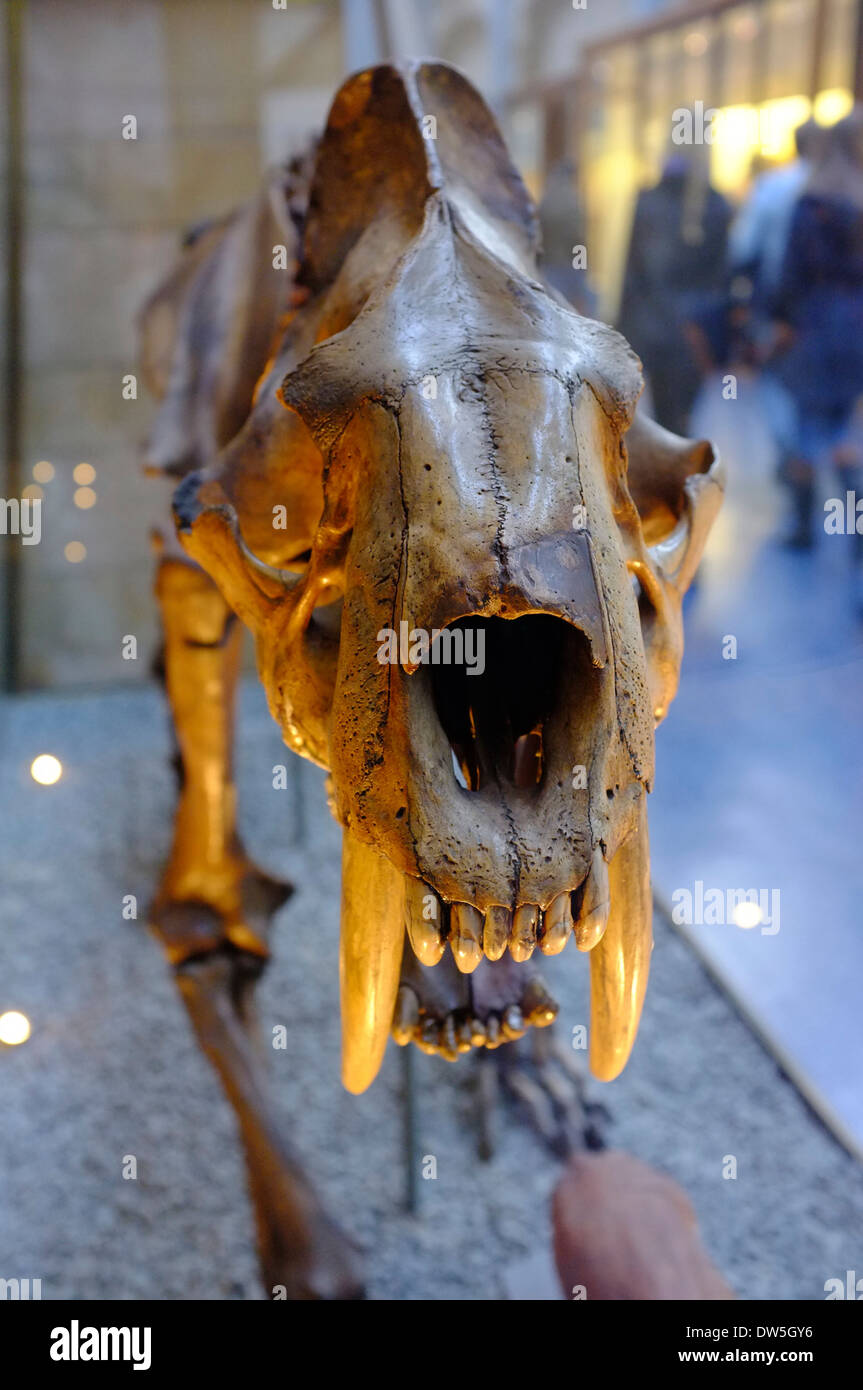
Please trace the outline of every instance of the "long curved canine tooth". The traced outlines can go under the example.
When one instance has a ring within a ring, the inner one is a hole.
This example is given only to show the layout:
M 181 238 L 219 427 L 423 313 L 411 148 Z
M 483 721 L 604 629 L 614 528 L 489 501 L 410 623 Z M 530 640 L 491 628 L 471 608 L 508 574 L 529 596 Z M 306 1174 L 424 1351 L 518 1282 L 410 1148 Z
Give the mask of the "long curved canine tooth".
M 557 955 L 565 948 L 573 927 L 570 892 L 564 892 L 555 898 L 543 914 L 543 925 L 539 943 L 540 949 L 544 955 Z
M 512 923 L 512 913 L 510 909 L 503 906 L 493 905 L 488 908 L 486 913 L 483 937 L 483 948 L 485 956 L 492 961 L 498 961 L 503 955 L 509 941 Z
M 636 1036 L 647 982 L 652 944 L 652 908 L 646 799 L 642 797 L 637 828 L 615 853 L 610 866 L 611 908 L 605 935 L 590 953 L 591 988 L 590 1068 L 598 1080 L 610 1081 L 620 1074 L 628 1059 Z
M 475 970 L 483 956 L 483 918 L 479 911 L 471 905 L 463 903 L 453 903 L 450 910 L 450 942 L 452 953 L 459 971 L 465 974 L 470 974 Z
M 514 914 L 509 946 L 512 958 L 517 962 L 523 962 L 529 959 L 536 945 L 540 913 L 537 904 L 524 904 L 517 907 Z
M 446 935 L 444 929 L 443 909 L 440 900 L 422 880 L 411 877 L 406 880 L 405 897 L 405 922 L 413 952 L 423 965 L 432 966 L 438 964 L 446 950 Z
M 342 1077 L 345 1088 L 356 1095 L 366 1090 L 376 1076 L 381 1064 L 394 1015 L 404 939 L 405 901 L 405 877 L 390 862 L 347 830 L 343 831 L 340 963 L 342 1038 Z
M 398 991 L 392 1025 L 392 1036 L 399 1046 L 406 1046 L 412 1039 L 419 1020 L 419 1004 L 417 996 L 413 990 L 407 985 L 401 985 Z
M 609 869 L 603 856 L 601 847 L 597 846 L 593 853 L 590 869 L 585 883 L 580 910 L 574 927 L 577 949 L 587 952 L 592 951 L 601 940 L 608 924 L 610 907 L 610 892 Z

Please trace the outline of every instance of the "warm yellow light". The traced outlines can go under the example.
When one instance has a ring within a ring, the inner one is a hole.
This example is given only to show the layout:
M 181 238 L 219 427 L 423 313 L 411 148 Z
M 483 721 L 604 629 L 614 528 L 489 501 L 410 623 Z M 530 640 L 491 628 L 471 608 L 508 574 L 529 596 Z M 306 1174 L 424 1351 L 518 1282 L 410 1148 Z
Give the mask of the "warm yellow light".
M 8 1011 L 0 1015 L 0 1042 L 12 1046 L 21 1044 L 27 1041 L 31 1032 L 31 1026 L 27 1017 L 18 1011 Z
M 55 470 L 53 464 L 43 459 L 35 464 L 32 471 L 34 479 L 39 483 L 46 483 L 51 481 L 55 475 Z
M 57 782 L 62 774 L 62 764 L 54 755 L 43 754 L 36 757 L 32 763 L 30 769 L 33 779 L 42 785 L 51 785 Z
M 34 500 L 44 500 L 44 494 L 43 489 L 34 483 L 26 485 L 22 491 L 22 498 Z
M 718 190 L 726 194 L 739 195 L 745 188 L 749 177 L 752 158 L 758 147 L 758 110 L 752 105 L 738 105 L 720 108 L 713 122 L 713 143 L 711 153 L 711 170 L 713 181 Z
M 73 471 L 73 478 L 76 484 L 83 485 L 89 485 L 96 479 L 96 470 L 89 462 L 82 462 L 77 465 Z
M 78 541 L 72 541 L 67 544 L 64 549 L 64 556 L 69 563 L 79 563 L 85 559 L 87 553 L 85 545 Z
M 831 125 L 845 117 L 851 110 L 854 104 L 853 97 L 849 90 L 841 89 L 825 89 L 815 97 L 813 105 L 813 114 L 816 121 L 823 125 Z
M 740 928 L 749 929 L 756 927 L 761 923 L 763 914 L 757 902 L 745 901 L 737 904 L 733 911 L 733 920 Z
M 709 41 L 706 35 L 699 31 L 693 31 L 685 36 L 683 46 L 686 53 L 690 56 L 696 57 L 701 56 L 706 52 L 709 45 Z
M 777 162 L 787 162 L 795 157 L 796 149 L 794 134 L 797 128 L 810 118 L 811 104 L 808 98 L 801 94 L 770 100 L 763 103 L 759 112 L 759 130 L 760 152 L 764 158 Z
M 795 156 L 794 132 L 810 115 L 811 107 L 808 98 L 801 94 L 764 102 L 759 106 L 743 105 L 720 108 L 713 122 L 713 142 L 711 154 L 711 171 L 714 184 L 722 192 L 737 198 L 744 194 L 750 182 L 753 160 L 757 156 L 775 163 L 786 162 Z
M 75 506 L 81 509 L 88 509 L 95 505 L 97 498 L 96 492 L 91 488 L 83 485 L 75 490 L 73 499 Z

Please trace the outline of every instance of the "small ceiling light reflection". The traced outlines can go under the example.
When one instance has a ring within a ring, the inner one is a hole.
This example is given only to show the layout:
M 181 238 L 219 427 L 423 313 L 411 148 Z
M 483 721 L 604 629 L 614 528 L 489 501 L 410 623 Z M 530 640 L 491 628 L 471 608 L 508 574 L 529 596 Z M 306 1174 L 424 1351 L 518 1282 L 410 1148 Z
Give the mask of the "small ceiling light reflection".
M 29 1039 L 31 1032 L 30 1020 L 23 1014 L 17 1011 L 8 1011 L 0 1015 L 0 1042 L 12 1046 L 22 1044 Z
M 88 509 L 94 506 L 97 500 L 97 494 L 93 489 L 87 486 L 82 486 L 75 490 L 73 499 L 75 506 L 81 509 Z
M 53 464 L 43 459 L 35 464 L 32 471 L 34 479 L 39 483 L 46 483 L 51 481 L 55 475 L 55 470 Z
M 76 484 L 81 485 L 88 485 L 93 483 L 96 477 L 96 470 L 89 462 L 81 462 L 73 469 L 73 478 Z
M 733 920 L 738 927 L 745 929 L 751 929 L 757 926 L 762 922 L 763 916 L 762 910 L 758 903 L 750 901 L 746 901 L 736 904 L 733 913 Z
M 709 46 L 709 41 L 706 35 L 699 31 L 693 31 L 685 36 L 683 46 L 685 51 L 689 56 L 698 57 L 703 55 L 707 50 Z
M 24 499 L 37 500 L 44 500 L 44 493 L 42 488 L 36 484 L 32 483 L 27 485 L 22 491 L 22 496 Z
M 731 27 L 734 35 L 744 40 L 750 40 L 756 37 L 759 31 L 759 19 L 754 13 L 744 13 L 732 18 Z
M 62 775 L 62 764 L 55 756 L 47 754 L 43 754 L 36 757 L 32 763 L 30 769 L 33 779 L 41 785 L 52 785 L 58 781 Z
M 69 563 L 79 563 L 85 559 L 87 553 L 85 545 L 78 541 L 72 541 L 67 544 L 64 549 L 64 556 Z

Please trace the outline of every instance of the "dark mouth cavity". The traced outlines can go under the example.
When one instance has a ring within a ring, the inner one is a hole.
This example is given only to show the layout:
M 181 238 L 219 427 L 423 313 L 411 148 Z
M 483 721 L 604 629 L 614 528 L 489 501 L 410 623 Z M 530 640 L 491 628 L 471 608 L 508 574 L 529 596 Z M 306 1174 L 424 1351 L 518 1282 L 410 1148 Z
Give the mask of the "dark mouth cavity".
M 449 626 L 474 630 L 474 652 L 484 650 L 484 670 L 471 675 L 464 665 L 432 665 L 428 666 L 435 709 L 452 749 L 454 774 L 461 787 L 474 793 L 490 781 L 503 781 L 518 788 L 540 788 L 543 782 L 549 724 L 558 708 L 564 665 L 591 665 L 588 638 L 564 619 L 540 612 L 512 619 L 465 616 Z

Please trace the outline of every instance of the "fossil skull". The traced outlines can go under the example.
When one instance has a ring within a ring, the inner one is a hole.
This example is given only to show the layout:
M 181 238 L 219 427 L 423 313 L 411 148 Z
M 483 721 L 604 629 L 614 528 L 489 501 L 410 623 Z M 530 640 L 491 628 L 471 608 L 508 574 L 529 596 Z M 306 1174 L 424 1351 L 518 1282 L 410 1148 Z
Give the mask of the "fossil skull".
M 721 475 L 710 445 L 681 440 L 635 411 L 643 380 L 639 362 L 618 333 L 571 310 L 540 278 L 533 207 L 487 108 L 465 79 L 440 63 L 374 69 L 349 79 L 335 99 L 314 165 L 299 280 L 306 294 L 261 380 L 247 421 L 210 470 L 187 477 L 174 500 L 181 540 L 255 634 L 260 678 L 288 746 L 330 771 L 332 807 L 344 830 L 341 961 L 344 1082 L 353 1092 L 367 1088 L 378 1070 L 393 1019 L 402 1042 L 419 1027 L 412 992 L 399 989 L 405 951 L 430 968 L 447 955 L 463 975 L 497 969 L 504 951 L 520 970 L 534 950 L 557 955 L 572 937 L 591 962 L 591 1070 L 609 1080 L 626 1064 L 638 1025 L 652 945 L 646 798 L 653 779 L 654 730 L 675 694 L 682 652 L 681 604 L 721 498 Z M 463 1047 L 483 1040 L 483 1029 L 466 1017 Z M 483 663 L 445 662 L 461 649 L 483 653 Z M 381 660 L 382 634 L 393 634 L 392 659 Z

